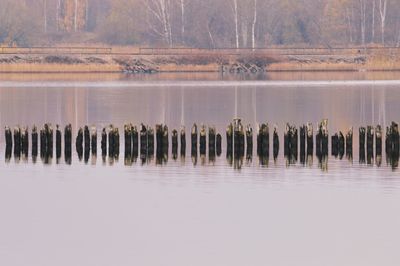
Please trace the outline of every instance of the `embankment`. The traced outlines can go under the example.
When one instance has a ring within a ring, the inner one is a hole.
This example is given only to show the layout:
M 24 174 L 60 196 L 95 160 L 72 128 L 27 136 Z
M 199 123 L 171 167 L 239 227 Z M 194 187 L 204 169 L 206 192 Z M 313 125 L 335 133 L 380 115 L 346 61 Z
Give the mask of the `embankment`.
M 297 51 L 279 50 L 263 51 L 235 50 L 235 53 L 223 51 L 207 50 L 190 50 L 190 53 L 171 53 L 167 50 L 148 53 L 123 53 L 111 50 L 106 53 L 90 53 L 46 52 L 42 53 L 34 52 L 30 53 L 24 52 L 0 53 L 0 73 L 145 73 L 168 72 L 211 72 L 244 73 L 276 72 L 283 71 L 395 71 L 400 70 L 400 58 L 398 50 L 383 50 L 368 52 L 353 49 L 351 53 L 329 53 L 318 50 L 301 53 Z

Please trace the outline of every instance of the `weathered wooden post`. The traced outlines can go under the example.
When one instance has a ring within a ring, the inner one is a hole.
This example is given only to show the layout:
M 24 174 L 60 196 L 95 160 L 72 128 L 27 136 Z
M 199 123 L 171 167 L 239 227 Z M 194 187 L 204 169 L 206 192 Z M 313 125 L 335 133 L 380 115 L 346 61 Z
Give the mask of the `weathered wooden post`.
M 376 156 L 378 156 L 382 155 L 382 134 L 383 136 L 382 127 L 379 125 L 377 125 L 375 129 L 375 144 Z
M 27 159 L 29 151 L 29 136 L 28 127 L 23 127 L 21 133 L 21 149 L 23 156 L 24 154 L 24 159 Z
M 158 124 L 160 125 L 156 125 L 156 141 L 157 145 L 156 150 L 156 163 L 159 164 L 163 164 L 167 162 L 168 160 L 169 141 L 168 136 L 169 135 L 167 126 L 162 124 Z
M 176 129 L 175 128 L 172 132 L 172 150 L 173 160 L 177 160 L 178 156 L 178 133 Z
M 103 160 L 104 162 L 104 160 L 107 155 L 107 133 L 106 128 L 103 128 L 101 136 L 101 147 Z
M 69 124 L 65 127 L 64 132 L 64 155 L 66 164 L 71 164 L 72 162 L 72 128 L 71 124 Z
M 132 133 L 133 135 L 132 128 L 132 124 L 125 124 L 124 127 L 124 136 L 125 150 L 124 148 L 125 154 L 125 158 L 131 159 L 132 149 Z
M 191 145 L 193 151 L 195 149 L 197 152 L 198 134 L 198 128 L 196 123 L 195 122 L 191 130 Z
M 155 138 L 154 133 L 154 129 L 152 127 L 148 127 L 147 134 L 147 145 L 148 143 L 147 150 L 147 156 L 149 160 L 154 156 L 154 138 Z M 168 154 L 168 151 L 167 152 Z
M 31 137 L 32 141 L 32 159 L 35 164 L 37 158 L 38 152 L 38 136 L 37 127 L 34 125 L 32 129 Z
M 338 157 L 339 153 L 339 136 L 336 132 L 331 138 L 331 151 L 332 157 L 333 155 L 336 159 Z
M 338 138 L 338 148 L 339 158 L 342 159 L 344 155 L 345 151 L 345 138 L 342 132 L 340 130 Z
M 373 157 L 374 140 L 374 128 L 371 126 L 367 126 L 367 132 L 366 136 L 367 142 L 367 153 L 371 153 Z
M 359 130 L 359 162 L 362 164 L 366 163 L 365 162 L 365 145 L 366 131 L 365 127 L 360 127 Z
M 245 137 L 244 128 L 241 122 L 241 119 L 234 119 L 234 144 L 234 148 L 235 158 L 237 158 L 244 157 L 245 147 Z
M 61 131 L 58 124 L 56 124 L 56 155 L 57 163 L 59 163 L 59 158 L 61 158 L 62 147 L 61 142 L 62 142 L 62 138 Z
M 92 126 L 91 129 L 91 143 L 92 155 L 95 156 L 97 155 L 97 128 L 94 126 Z
M 164 125 L 163 128 L 163 142 L 162 140 L 163 148 L 163 152 L 164 150 L 166 154 L 168 154 L 169 148 L 169 129 L 167 125 Z
M 284 135 L 284 140 L 285 156 L 287 159 L 289 164 L 294 164 L 297 162 L 298 154 L 298 131 L 296 127 L 288 124 L 287 123 Z
M 181 150 L 181 157 L 185 157 L 186 155 L 186 136 L 185 127 L 183 126 L 181 126 L 180 135 L 180 141 L 181 145 L 180 148 L 181 146 L 180 152 Z
M 349 160 L 352 160 L 353 154 L 353 128 L 350 128 L 346 134 L 345 142 L 346 142 L 345 148 L 346 150 L 346 155 Z
M 90 149 L 90 133 L 89 128 L 86 124 L 84 127 L 84 148 L 85 152 L 89 153 Z
M 307 123 L 307 155 L 313 155 L 314 140 L 313 127 L 312 123 Z
M 227 127 L 226 131 L 227 145 L 227 154 L 232 154 L 233 152 L 233 126 L 231 122 Z
M 209 150 L 213 150 L 215 153 L 216 147 L 216 130 L 215 126 L 210 126 L 208 132 L 208 136 L 209 142 L 208 144 Z
M 13 134 L 14 140 L 14 156 L 20 158 L 21 150 L 21 130 L 19 126 L 15 127 L 14 128 Z
M 161 124 L 157 124 L 155 127 L 156 134 L 155 132 L 156 139 L 156 143 L 157 155 L 162 153 L 163 143 L 162 145 L 163 139 L 163 125 Z
M 291 142 L 290 147 L 293 152 L 292 153 L 294 156 L 295 161 L 297 161 L 298 155 L 298 129 L 294 126 L 292 127 Z
M 329 136 L 328 129 L 328 121 L 327 119 L 323 119 L 319 125 L 318 128 L 318 132 L 316 136 L 316 149 L 317 155 L 323 156 L 327 156 L 328 154 L 328 140 Z
M 46 131 L 47 140 L 46 142 L 48 154 L 48 155 L 51 159 L 53 156 L 53 148 L 54 144 L 53 137 L 53 129 L 51 124 L 47 124 L 45 125 Z
M 386 151 L 388 163 L 392 166 L 393 170 L 394 169 L 398 167 L 399 155 L 399 131 L 398 124 L 394 122 L 392 122 L 391 126 L 387 128 L 386 137 Z
M 279 146 L 280 146 L 279 142 L 279 138 L 277 126 L 275 124 L 273 132 L 273 156 L 274 160 L 276 160 L 279 154 Z
M 143 124 L 141 124 L 140 135 L 140 154 L 142 161 L 144 161 L 145 162 L 147 158 L 148 142 L 148 136 L 147 127 Z
M 132 145 L 133 157 L 137 157 L 138 155 L 139 139 L 139 135 L 138 130 L 136 126 L 132 126 L 132 130 L 131 128 L 132 134 Z
M 269 157 L 269 128 L 268 124 L 261 124 L 259 127 L 259 131 L 257 137 L 257 152 L 259 157 L 265 158 Z
M 115 146 L 114 140 L 115 142 L 114 133 L 114 129 L 113 125 L 111 125 L 109 126 L 108 137 L 108 152 L 109 158 L 113 158 L 115 154 L 114 148 Z
M 207 134 L 206 127 L 205 125 L 201 125 L 200 134 L 200 139 L 199 137 L 200 143 L 200 155 L 205 155 L 206 153 L 206 142 Z
M 304 126 L 301 126 L 299 132 L 300 130 L 300 163 L 303 165 L 305 165 L 306 159 L 306 132 L 307 130 L 306 125 L 302 125 Z
M 79 160 L 82 160 L 83 152 L 83 129 L 81 128 L 79 128 L 77 133 L 76 142 L 76 149 L 78 156 Z
M 286 158 L 289 154 L 289 146 L 290 140 L 289 142 L 290 135 L 289 137 L 290 131 L 290 126 L 287 122 L 285 129 L 284 136 L 284 155 Z
M 112 130 L 114 130 L 113 134 L 114 140 L 113 139 L 114 151 L 114 157 L 117 161 L 119 159 L 120 147 L 120 136 L 118 127 L 116 127 Z
M 7 126 L 5 128 L 5 135 L 6 147 L 11 147 L 13 146 L 12 135 L 11 129 Z
M 40 131 L 40 157 L 43 158 L 45 157 L 47 152 L 46 149 L 46 144 L 47 146 L 46 141 L 47 141 L 46 137 L 45 128 L 42 128 Z
M 245 136 L 246 134 L 246 159 L 249 161 L 251 161 L 253 156 L 253 129 L 249 123 L 246 127 Z
M 218 133 L 216 137 L 216 152 L 217 156 L 221 156 L 222 152 L 222 138 L 221 134 Z

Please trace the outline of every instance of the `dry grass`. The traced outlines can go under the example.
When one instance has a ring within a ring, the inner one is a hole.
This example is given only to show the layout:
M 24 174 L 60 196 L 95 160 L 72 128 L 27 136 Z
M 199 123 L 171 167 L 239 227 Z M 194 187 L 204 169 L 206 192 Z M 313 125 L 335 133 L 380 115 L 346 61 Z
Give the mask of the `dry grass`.
M 110 73 L 117 72 L 121 72 L 120 66 L 115 64 L 101 64 L 103 65 L 95 64 L 52 64 L 44 63 L 38 64 L 18 63 L 16 64 L 0 64 L 0 72 L 5 73 L 95 73 L 106 72 Z
M 280 62 L 274 63 L 268 66 L 267 71 L 396 71 L 400 70 L 400 60 L 397 60 L 392 57 L 384 56 L 374 56 L 367 59 L 366 63 L 355 63 L 333 62 L 313 62 L 309 63 L 293 62 Z
M 206 64 L 196 65 L 182 64 L 184 65 L 178 64 L 163 64 L 159 66 L 159 71 L 162 72 L 219 72 L 221 68 L 219 64 L 214 63 L 212 64 Z

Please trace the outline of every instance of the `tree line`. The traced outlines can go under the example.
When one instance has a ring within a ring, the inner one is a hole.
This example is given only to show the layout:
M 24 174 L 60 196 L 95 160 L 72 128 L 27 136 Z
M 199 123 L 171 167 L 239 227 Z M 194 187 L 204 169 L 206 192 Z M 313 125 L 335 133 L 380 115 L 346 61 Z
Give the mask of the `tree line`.
M 215 48 L 222 47 L 247 48 L 267 47 L 280 45 L 293 46 L 322 46 L 326 47 L 375 45 L 400 46 L 400 1 L 396 0 L 0 0 L 0 45 L 49 45 L 58 43 L 97 42 L 116 45 L 140 45 L 147 46 Z

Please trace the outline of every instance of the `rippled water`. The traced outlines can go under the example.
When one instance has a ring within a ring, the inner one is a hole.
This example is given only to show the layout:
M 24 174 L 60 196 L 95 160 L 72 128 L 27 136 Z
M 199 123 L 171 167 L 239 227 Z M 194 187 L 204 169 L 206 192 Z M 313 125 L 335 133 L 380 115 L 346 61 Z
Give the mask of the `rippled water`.
M 74 138 L 79 126 L 96 125 L 99 129 L 112 123 L 122 129 L 124 123 L 131 122 L 138 125 L 142 122 L 153 126 L 158 123 L 166 123 L 170 130 L 186 125 L 188 134 L 192 123 L 214 125 L 223 136 L 223 148 L 226 144 L 224 133 L 226 126 L 234 117 L 240 117 L 245 124 L 255 125 L 265 122 L 278 127 L 282 143 L 285 122 L 300 125 L 311 121 L 315 126 L 323 117 L 329 119 L 329 133 L 355 128 L 353 160 L 329 157 L 326 169 L 322 169 L 315 156 L 310 164 L 288 165 L 283 155 L 283 142 L 277 160 L 270 158 L 267 165 L 261 166 L 256 155 L 250 160 L 244 159 L 240 170 L 226 160 L 225 151 L 212 162 L 208 157 L 199 157 L 195 165 L 188 151 L 185 158 L 173 159 L 170 152 L 167 164 L 157 165 L 154 159 L 143 164 L 139 159 L 131 165 L 125 164 L 123 148 L 118 162 L 103 161 L 101 156 L 80 162 L 74 150 L 71 165 L 65 164 L 63 156 L 58 162 L 54 157 L 51 165 L 44 165 L 39 158 L 35 164 L 30 156 L 27 161 L 12 159 L 7 163 L 5 158 L 3 130 L 0 146 L 0 265 L 297 265 L 398 265 L 400 258 L 397 251 L 400 243 L 399 171 L 388 164 L 384 155 L 380 168 L 373 160 L 371 164 L 359 163 L 357 127 L 377 124 L 388 125 L 392 120 L 400 122 L 400 103 L 399 82 L 394 80 L 369 81 L 361 79 L 328 81 L 292 80 L 255 80 L 251 81 L 170 79 L 134 80 L 125 78 L 108 80 L 19 80 L 14 78 L 0 81 L 0 127 L 19 125 L 41 125 L 46 122 L 63 125 L 72 123 Z

